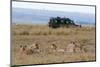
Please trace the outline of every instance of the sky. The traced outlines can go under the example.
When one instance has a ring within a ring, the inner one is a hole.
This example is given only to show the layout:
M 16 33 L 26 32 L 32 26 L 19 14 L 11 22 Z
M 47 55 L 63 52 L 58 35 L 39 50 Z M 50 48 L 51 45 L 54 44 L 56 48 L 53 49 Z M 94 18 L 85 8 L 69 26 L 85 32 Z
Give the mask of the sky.
M 91 6 L 86 6 L 72 5 L 68 5 L 56 4 L 52 4 L 40 3 L 36 3 L 22 2 L 12 2 L 12 7 L 15 8 L 20 8 L 33 9 L 37 9 L 48 10 L 57 11 L 61 11 L 74 12 L 86 13 L 95 14 L 95 7 Z

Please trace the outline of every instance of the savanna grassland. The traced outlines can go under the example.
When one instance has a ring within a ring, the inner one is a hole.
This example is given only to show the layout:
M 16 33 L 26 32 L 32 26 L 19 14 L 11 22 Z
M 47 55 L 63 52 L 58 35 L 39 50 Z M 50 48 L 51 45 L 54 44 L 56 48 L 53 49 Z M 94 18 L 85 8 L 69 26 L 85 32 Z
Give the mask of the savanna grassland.
M 89 26 L 78 28 L 60 28 L 54 29 L 47 27 L 49 26 L 43 25 L 13 25 L 12 28 L 12 65 L 19 65 L 34 64 L 38 64 L 55 63 L 69 62 L 82 61 L 93 61 L 97 60 L 95 58 L 95 44 L 96 46 L 95 41 L 95 27 L 91 26 Z M 50 45 L 53 43 L 55 43 L 57 47 L 57 48 L 62 49 L 66 49 L 67 45 L 71 42 L 69 41 L 76 41 L 80 44 L 81 48 L 84 48 L 85 52 L 81 53 L 74 53 L 74 52 L 69 54 L 62 52 L 49 52 Z M 20 47 L 18 46 L 23 45 L 30 45 L 34 43 L 38 43 L 39 45 L 39 49 L 42 50 L 40 53 L 34 53 L 30 55 L 27 55 L 20 53 Z

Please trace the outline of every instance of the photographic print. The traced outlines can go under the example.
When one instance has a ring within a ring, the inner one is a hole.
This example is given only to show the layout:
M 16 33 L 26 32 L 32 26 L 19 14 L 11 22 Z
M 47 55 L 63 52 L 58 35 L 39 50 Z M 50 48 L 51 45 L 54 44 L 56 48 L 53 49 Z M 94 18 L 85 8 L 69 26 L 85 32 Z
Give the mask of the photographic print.
M 96 6 L 94 5 L 83 5 L 67 4 L 55 3 L 37 2 L 28 2 L 12 1 L 11 18 L 12 19 L 11 22 L 11 64 L 12 66 L 21 65 L 32 65 L 47 64 L 70 63 L 81 62 L 85 62 L 96 61 L 96 16 Z

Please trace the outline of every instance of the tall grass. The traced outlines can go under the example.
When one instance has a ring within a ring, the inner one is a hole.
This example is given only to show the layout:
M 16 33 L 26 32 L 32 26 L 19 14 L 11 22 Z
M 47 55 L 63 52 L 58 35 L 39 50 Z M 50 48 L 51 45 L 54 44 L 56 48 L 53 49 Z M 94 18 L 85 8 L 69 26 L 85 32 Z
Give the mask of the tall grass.
M 78 32 L 82 31 L 86 30 L 84 31 L 89 31 L 92 29 L 86 28 L 81 29 L 77 28 L 56 28 L 58 29 L 49 28 L 48 26 L 44 25 L 15 25 L 17 26 L 13 27 L 12 31 L 13 35 L 68 35 L 74 33 L 72 34 L 77 34 Z
M 84 61 L 90 61 L 95 60 L 95 28 L 91 27 L 74 28 L 60 28 L 54 29 L 47 27 L 49 26 L 43 25 L 45 26 L 41 25 L 17 25 L 12 27 L 12 35 L 13 33 L 12 42 L 12 62 L 13 60 L 12 64 L 14 65 L 15 64 L 37 64 L 52 63 L 67 62 Z M 63 49 L 67 47 L 67 46 L 70 42 L 71 41 L 76 41 L 80 44 L 80 48 L 81 48 L 85 49 L 86 53 L 74 53 L 70 54 L 62 53 L 50 53 L 47 49 L 51 46 L 49 45 L 53 43 L 56 44 L 58 48 Z M 34 43 L 38 43 L 40 45 L 40 49 L 45 50 L 45 52 L 43 51 L 41 51 L 42 53 L 30 55 L 28 56 L 29 55 L 24 55 L 19 52 L 19 45 L 30 45 Z

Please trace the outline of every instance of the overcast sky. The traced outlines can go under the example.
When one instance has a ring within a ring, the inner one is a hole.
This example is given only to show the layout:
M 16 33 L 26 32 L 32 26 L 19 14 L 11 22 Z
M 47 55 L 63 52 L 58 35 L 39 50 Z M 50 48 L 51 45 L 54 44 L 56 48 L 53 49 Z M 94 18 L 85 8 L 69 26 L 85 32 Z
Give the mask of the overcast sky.
M 12 2 L 12 7 L 17 8 L 22 8 L 35 9 L 49 10 L 63 11 L 74 12 L 86 13 L 90 13 L 95 14 L 95 7 L 90 6 L 86 6 L 72 5 L 68 5 L 56 4 L 52 4 L 40 3 L 36 3 L 22 2 Z

